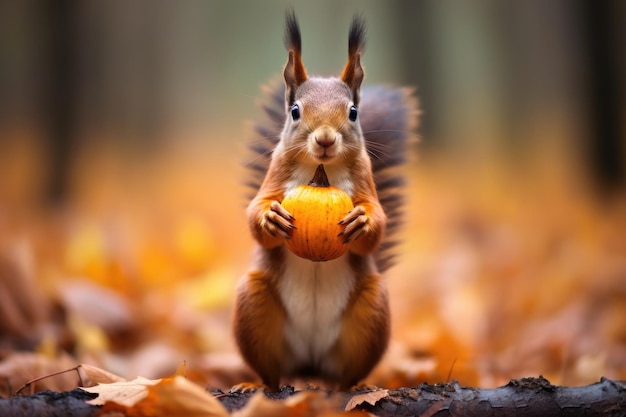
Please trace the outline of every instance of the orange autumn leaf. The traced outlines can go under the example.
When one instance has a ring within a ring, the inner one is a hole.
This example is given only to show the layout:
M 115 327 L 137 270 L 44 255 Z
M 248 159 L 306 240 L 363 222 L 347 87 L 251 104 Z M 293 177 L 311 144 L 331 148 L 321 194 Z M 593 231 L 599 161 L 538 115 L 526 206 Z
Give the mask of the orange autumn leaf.
M 116 411 L 121 412 L 128 417 L 139 417 L 159 415 L 183 415 L 191 417 L 223 417 L 228 416 L 226 409 L 212 396 L 199 386 L 180 376 L 170 378 L 151 380 L 139 377 L 132 381 L 117 382 L 109 384 L 101 384 L 95 387 L 84 388 L 87 392 L 98 393 L 99 397 L 89 402 L 95 405 L 103 405 L 101 413 Z

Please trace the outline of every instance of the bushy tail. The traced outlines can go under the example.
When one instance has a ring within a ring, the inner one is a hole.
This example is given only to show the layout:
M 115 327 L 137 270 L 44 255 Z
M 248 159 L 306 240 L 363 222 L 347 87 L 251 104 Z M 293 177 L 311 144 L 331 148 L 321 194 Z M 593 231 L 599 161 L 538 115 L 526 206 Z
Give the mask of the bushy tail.
M 419 113 L 417 100 L 411 88 L 392 88 L 381 86 L 372 86 L 361 89 L 361 101 L 359 107 L 359 116 L 367 147 L 372 163 L 373 173 L 379 199 L 388 218 L 387 231 L 376 257 L 378 269 L 382 272 L 392 266 L 395 257 L 393 249 L 397 244 L 397 233 L 402 223 L 404 200 L 405 175 L 398 167 L 406 163 L 411 141 L 415 136 Z M 253 154 L 248 164 L 249 174 L 246 184 L 251 189 L 250 198 L 254 197 L 264 179 L 269 166 L 273 150 L 279 140 L 285 120 L 285 89 L 283 80 L 276 79 L 264 87 L 261 103 L 266 117 L 254 124 L 254 135 L 249 147 Z

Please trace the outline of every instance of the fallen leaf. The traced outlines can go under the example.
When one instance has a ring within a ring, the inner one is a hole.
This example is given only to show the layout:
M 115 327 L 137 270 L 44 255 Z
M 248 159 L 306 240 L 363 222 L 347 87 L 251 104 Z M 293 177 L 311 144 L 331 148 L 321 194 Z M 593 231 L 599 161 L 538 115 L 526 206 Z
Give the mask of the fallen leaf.
M 101 384 L 96 387 L 84 388 L 87 392 L 98 393 L 99 397 L 88 402 L 95 405 L 103 405 L 101 413 L 120 412 L 129 417 L 141 417 L 159 415 L 183 415 L 189 417 L 227 417 L 228 413 L 221 403 L 202 388 L 181 376 L 156 380 L 151 380 L 139 377 L 132 381 L 117 382 L 109 384 Z
M 125 379 L 119 376 L 107 371 L 89 364 L 81 364 L 80 368 L 85 374 L 89 379 L 90 384 L 106 384 L 126 381 Z
M 106 332 L 112 332 L 127 331 L 134 328 L 137 324 L 137 312 L 130 298 L 126 295 L 108 288 L 103 285 L 85 280 L 65 280 L 57 289 L 60 303 L 73 315 L 80 317 L 83 322 L 99 328 Z
M 184 361 L 180 363 L 176 370 L 175 375 L 178 376 L 186 377 L 187 369 L 187 365 L 185 361 Z
M 380 400 L 388 396 L 388 389 L 381 389 L 379 390 L 372 391 L 361 394 L 358 394 L 350 398 L 348 402 L 345 407 L 345 410 L 348 411 L 352 410 L 361 404 L 365 403 L 365 402 L 373 406 Z
M 131 381 L 122 381 L 104 384 L 98 384 L 98 386 L 82 388 L 85 391 L 98 394 L 98 397 L 88 402 L 93 405 L 103 405 L 110 401 L 127 407 L 131 407 L 143 399 L 148 395 L 148 387 L 160 383 L 162 379 L 152 380 L 142 377 L 138 377 Z
M 203 388 L 191 382 L 183 376 L 176 376 L 172 378 L 166 378 L 160 383 L 148 388 L 149 393 L 148 396 L 134 407 L 140 413 L 130 414 L 136 416 L 163 415 L 183 415 L 187 417 L 224 417 L 228 416 L 228 412 L 217 399 L 216 399 Z M 155 413 L 150 412 L 154 409 Z
M 6 356 L 0 363 L 0 397 L 7 397 L 15 393 L 17 389 L 27 384 L 21 393 L 32 393 L 45 390 L 60 391 L 70 390 L 78 386 L 78 376 L 76 372 L 76 363 L 66 352 L 53 357 L 35 353 L 21 352 L 14 352 Z
M 40 340 L 40 328 L 50 314 L 48 301 L 38 285 L 34 264 L 32 248 L 19 238 L 11 242 L 0 241 L 0 332 L 2 336 L 3 348 L 15 346 L 33 348 Z

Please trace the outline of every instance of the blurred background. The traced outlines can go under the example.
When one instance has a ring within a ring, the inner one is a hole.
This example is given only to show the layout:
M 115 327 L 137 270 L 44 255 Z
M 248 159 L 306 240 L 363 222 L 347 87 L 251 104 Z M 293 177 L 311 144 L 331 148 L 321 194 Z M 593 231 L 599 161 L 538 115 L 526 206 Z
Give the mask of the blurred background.
M 543 374 L 556 383 L 590 383 L 604 376 L 626 379 L 626 53 L 626 3 L 619 1 L 513 0 L 445 1 L 192 1 L 25 1 L 0 2 L 0 312 L 0 347 L 5 353 L 24 349 L 52 357 L 65 352 L 78 362 L 91 362 L 129 377 L 163 375 L 185 359 L 201 381 L 223 386 L 244 375 L 230 339 L 229 323 L 236 280 L 245 271 L 252 243 L 244 219 L 246 144 L 251 137 L 250 125 L 263 114 L 257 104 L 261 85 L 280 74 L 286 58 L 282 40 L 285 9 L 294 7 L 302 26 L 304 63 L 311 74 L 337 75 L 345 63 L 349 22 L 354 12 L 362 12 L 368 21 L 365 84 L 415 85 L 423 113 L 407 174 L 409 179 L 405 234 L 398 265 L 388 274 L 394 313 L 394 340 L 386 359 L 374 376 L 379 385 L 406 385 L 455 378 L 466 384 L 497 385 L 510 378 Z

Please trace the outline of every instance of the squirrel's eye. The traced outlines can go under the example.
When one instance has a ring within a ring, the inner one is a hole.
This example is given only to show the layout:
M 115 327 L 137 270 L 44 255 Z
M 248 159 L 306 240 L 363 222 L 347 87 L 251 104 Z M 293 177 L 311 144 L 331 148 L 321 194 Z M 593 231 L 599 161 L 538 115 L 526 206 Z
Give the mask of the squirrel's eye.
M 300 118 L 300 110 L 298 104 L 296 104 L 292 106 L 291 111 L 292 120 L 295 121 L 299 120 Z
M 349 119 L 354 122 L 355 120 L 356 122 L 358 111 L 357 113 L 357 109 L 354 105 L 350 107 L 349 112 Z

